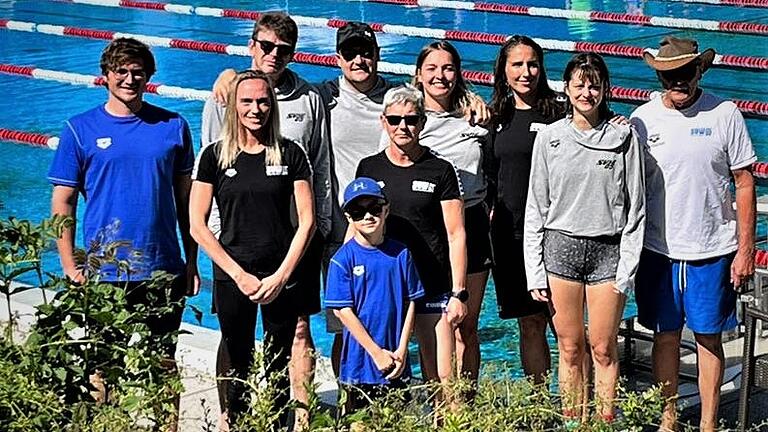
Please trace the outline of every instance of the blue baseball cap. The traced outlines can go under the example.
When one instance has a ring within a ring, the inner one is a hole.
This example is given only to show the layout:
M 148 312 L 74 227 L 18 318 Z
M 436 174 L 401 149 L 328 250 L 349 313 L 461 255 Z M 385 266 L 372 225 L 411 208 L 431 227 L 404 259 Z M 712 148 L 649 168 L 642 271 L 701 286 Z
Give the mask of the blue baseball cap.
M 374 179 L 366 177 L 359 177 L 354 180 L 345 188 L 344 195 L 344 203 L 342 208 L 345 208 L 354 200 L 361 197 L 375 197 L 386 201 L 386 197 L 383 192 L 380 185 Z

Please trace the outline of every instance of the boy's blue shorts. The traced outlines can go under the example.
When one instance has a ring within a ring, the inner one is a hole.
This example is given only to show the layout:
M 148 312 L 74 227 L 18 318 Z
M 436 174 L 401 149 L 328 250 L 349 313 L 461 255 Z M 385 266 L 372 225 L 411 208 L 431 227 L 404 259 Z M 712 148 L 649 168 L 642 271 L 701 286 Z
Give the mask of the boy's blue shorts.
M 736 309 L 737 294 L 730 280 L 730 267 L 736 252 L 723 256 L 693 261 L 675 260 L 644 248 L 641 255 L 636 282 L 636 300 L 638 311 L 638 320 L 641 325 L 656 332 L 680 331 L 685 323 L 693 333 L 706 334 L 717 334 L 737 326 Z
M 446 312 L 447 306 L 451 295 L 449 292 L 428 297 L 423 297 L 415 300 L 415 314 L 441 314 Z

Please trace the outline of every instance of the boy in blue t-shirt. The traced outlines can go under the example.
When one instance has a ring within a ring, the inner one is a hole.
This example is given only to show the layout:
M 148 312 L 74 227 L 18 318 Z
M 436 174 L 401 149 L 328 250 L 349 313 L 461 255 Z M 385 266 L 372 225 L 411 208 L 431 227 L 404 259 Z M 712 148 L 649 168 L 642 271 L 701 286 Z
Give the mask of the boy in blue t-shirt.
M 343 209 L 355 236 L 340 248 L 330 260 L 325 303 L 341 321 L 344 326 L 339 380 L 348 393 L 347 410 L 352 411 L 366 407 L 368 400 L 363 394 L 373 399 L 384 396 L 393 388 L 403 388 L 411 373 L 408 361 L 408 342 L 413 328 L 415 311 L 414 300 L 425 294 L 408 249 L 401 243 L 384 237 L 385 222 L 389 209 L 387 200 L 376 180 L 361 176 L 345 188 Z

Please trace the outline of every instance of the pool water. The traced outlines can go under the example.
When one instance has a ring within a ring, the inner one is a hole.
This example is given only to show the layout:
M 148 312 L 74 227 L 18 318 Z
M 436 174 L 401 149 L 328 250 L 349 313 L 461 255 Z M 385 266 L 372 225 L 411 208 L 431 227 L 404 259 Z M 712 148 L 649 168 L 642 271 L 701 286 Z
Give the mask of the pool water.
M 290 14 L 436 28 L 526 35 L 551 39 L 591 41 L 655 47 L 664 34 L 698 38 L 702 49 L 713 46 L 719 53 L 767 57 L 768 51 L 764 36 L 740 35 L 485 13 L 442 9 L 408 8 L 391 5 L 325 0 L 306 1 L 180 0 L 175 3 L 224 8 L 270 10 L 280 9 Z M 251 34 L 252 24 L 242 20 L 179 15 L 162 12 L 78 5 L 60 1 L 30 0 L 0 1 L 0 18 L 141 34 L 244 45 Z M 0 87 L 5 95 L 0 101 L 0 128 L 37 132 L 58 135 L 66 118 L 104 102 L 104 89 L 91 89 L 0 74 Z M 49 214 L 50 189 L 45 177 L 54 152 L 0 141 L 0 217 L 14 216 L 37 221 Z M 98 59 L 106 42 L 78 38 L 0 30 L 0 62 L 94 75 L 99 75 Z M 768 23 L 768 10 L 658 1 L 577 0 L 569 1 L 541 0 L 500 0 L 506 2 L 548 7 L 635 13 L 640 11 L 648 15 Z M 189 88 L 208 89 L 221 69 L 227 68 L 244 69 L 251 63 L 247 58 L 153 47 L 159 70 L 151 81 Z M 493 284 L 490 280 L 480 319 L 483 362 L 502 361 L 513 374 L 519 374 L 517 326 L 515 322 L 498 320 Z M 766 72 L 713 69 L 704 76 L 702 86 L 723 97 L 765 101 Z M 625 87 L 658 89 L 655 75 L 641 60 L 606 57 L 613 84 Z M 417 53 L 429 40 L 395 35 L 378 34 L 383 61 L 413 64 Z M 301 27 L 298 51 L 332 55 L 335 47 L 335 30 L 328 28 Z M 498 47 L 471 43 L 455 43 L 462 54 L 465 69 L 491 72 Z M 202 103 L 169 99 L 149 95 L 145 98 L 150 102 L 181 113 L 190 123 L 195 141 L 199 138 Z M 768 121 L 748 118 L 747 123 L 760 159 L 768 159 Z M 339 76 L 338 69 L 295 64 L 290 67 L 312 83 Z M 199 266 L 206 281 L 202 294 L 188 301 L 206 312 L 210 309 L 210 263 L 203 255 Z M 324 318 L 321 314 L 312 318 L 313 333 L 319 351 L 326 356 L 330 351 L 331 338 L 325 333 Z M 545 58 L 549 79 L 558 80 L 571 53 L 549 52 Z M 59 271 L 56 254 L 49 251 L 44 259 L 47 271 Z M 206 313 L 201 325 L 217 329 L 216 316 Z M 633 105 L 613 104 L 614 110 L 627 115 L 633 110 Z M 487 99 L 490 95 L 490 88 L 477 86 L 477 91 Z M 184 316 L 186 321 L 195 322 L 189 309 Z M 635 311 L 631 303 L 627 308 L 628 315 Z

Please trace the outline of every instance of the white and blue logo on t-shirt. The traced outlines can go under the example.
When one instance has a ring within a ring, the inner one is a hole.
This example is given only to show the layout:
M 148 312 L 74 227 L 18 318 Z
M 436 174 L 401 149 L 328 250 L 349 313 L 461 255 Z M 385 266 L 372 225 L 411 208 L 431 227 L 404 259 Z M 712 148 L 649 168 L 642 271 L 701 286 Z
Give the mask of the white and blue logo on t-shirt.
M 103 138 L 97 138 L 96 141 L 96 145 L 98 148 L 105 149 L 111 146 L 112 142 L 111 137 L 105 137 Z

